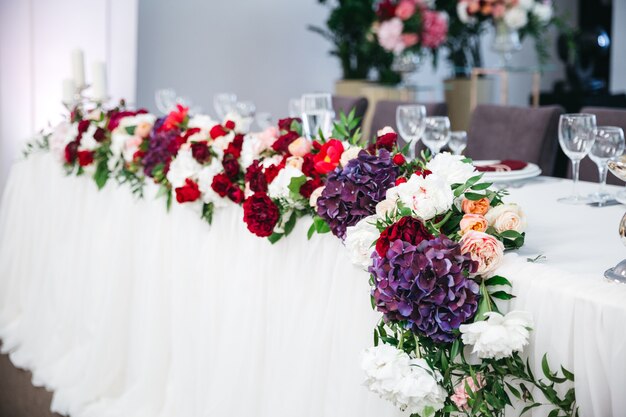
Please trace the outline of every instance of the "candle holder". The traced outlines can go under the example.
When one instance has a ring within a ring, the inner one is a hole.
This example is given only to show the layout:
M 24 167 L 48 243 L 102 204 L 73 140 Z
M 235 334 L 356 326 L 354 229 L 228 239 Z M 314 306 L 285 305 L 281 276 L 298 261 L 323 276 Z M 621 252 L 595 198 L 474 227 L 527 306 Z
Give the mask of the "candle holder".
M 605 271 L 604 276 L 611 281 L 622 283 L 626 283 L 626 259 L 624 259 L 615 266 Z M 619 158 L 608 162 L 608 167 L 611 172 L 623 181 L 626 181 L 626 155 Z M 618 231 L 623 244 L 626 245 L 626 212 L 620 221 Z

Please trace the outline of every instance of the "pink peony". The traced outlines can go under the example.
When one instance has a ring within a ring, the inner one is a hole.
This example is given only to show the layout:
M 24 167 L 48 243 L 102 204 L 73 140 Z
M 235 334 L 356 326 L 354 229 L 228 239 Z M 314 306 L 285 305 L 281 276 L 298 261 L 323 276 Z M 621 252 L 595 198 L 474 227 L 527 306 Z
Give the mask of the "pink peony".
M 444 14 L 429 10 L 424 10 L 423 15 L 423 29 L 421 37 L 422 45 L 429 48 L 436 48 L 445 42 L 448 29 L 448 22 L 446 17 Z
M 411 18 L 415 14 L 416 8 L 416 3 L 412 0 L 401 0 L 396 8 L 395 15 L 402 20 L 407 20 Z
M 478 262 L 478 269 L 474 275 L 479 275 L 484 277 L 488 277 L 492 275 L 502 262 L 504 251 L 504 244 L 493 236 L 483 232 L 471 230 L 466 232 L 460 240 L 462 254 L 469 254 L 474 261 Z
M 477 385 L 471 376 L 465 377 L 455 388 L 454 394 L 449 398 L 452 400 L 459 410 L 469 410 L 468 400 L 470 397 L 469 393 L 466 390 L 466 384 L 472 393 L 476 392 L 485 386 L 485 382 L 483 376 L 477 373 L 476 378 Z
M 402 38 L 402 34 L 404 26 L 400 18 L 395 17 L 382 23 L 381 22 L 377 34 L 380 45 L 385 49 L 389 51 L 399 53 L 404 50 L 404 44 Z
M 288 150 L 293 156 L 302 157 L 311 151 L 312 146 L 311 141 L 303 137 L 299 137 L 288 145 Z

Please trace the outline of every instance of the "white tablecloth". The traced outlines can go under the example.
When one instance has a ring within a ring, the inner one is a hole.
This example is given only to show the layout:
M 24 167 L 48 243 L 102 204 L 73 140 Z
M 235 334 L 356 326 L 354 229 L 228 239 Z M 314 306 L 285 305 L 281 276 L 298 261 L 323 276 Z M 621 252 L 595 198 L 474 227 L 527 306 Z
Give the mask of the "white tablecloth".
M 54 390 L 53 409 L 77 417 L 131 416 L 135 417 L 348 416 L 393 416 L 402 414 L 363 388 L 359 352 L 372 344 L 372 328 L 380 315 L 370 309 L 368 275 L 352 266 L 340 241 L 328 235 L 305 239 L 309 221 L 300 221 L 292 235 L 274 245 L 247 232 L 240 209 L 234 206 L 216 212 L 210 227 L 187 208 L 175 205 L 167 215 L 163 201 L 135 200 L 129 191 L 111 184 L 99 193 L 91 180 L 64 176 L 59 165 L 47 155 L 37 155 L 14 166 L 2 201 L 0 216 L 0 336 L 15 365 L 33 370 L 34 382 Z M 626 255 L 615 231 L 624 207 L 594 208 L 557 205 L 555 198 L 569 193 L 569 182 L 543 178 L 536 183 L 512 190 L 510 199 L 525 206 L 529 222 L 527 245 L 518 255 L 508 254 L 500 272 L 512 280 L 517 297 L 510 307 L 532 311 L 536 324 L 529 353 L 537 360 L 547 351 L 552 365 L 562 364 L 575 371 L 577 394 L 583 416 L 626 416 L 626 286 L 604 282 L 602 272 Z M 541 253 L 548 257 L 541 265 L 527 262 L 525 257 Z

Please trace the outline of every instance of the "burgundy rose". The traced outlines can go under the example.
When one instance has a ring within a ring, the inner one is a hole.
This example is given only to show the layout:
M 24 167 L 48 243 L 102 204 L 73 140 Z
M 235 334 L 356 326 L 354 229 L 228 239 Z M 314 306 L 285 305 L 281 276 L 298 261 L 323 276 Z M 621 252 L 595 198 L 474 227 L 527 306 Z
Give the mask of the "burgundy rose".
M 254 192 L 267 192 L 268 184 L 265 175 L 261 166 L 259 160 L 255 160 L 248 168 L 245 175 L 244 179 L 249 185 L 250 189 Z
M 396 13 L 396 5 L 390 0 L 384 0 L 379 3 L 377 10 L 377 14 L 380 19 L 384 21 L 390 19 L 394 17 Z
M 285 119 L 280 119 L 278 122 L 278 126 L 280 130 L 285 131 L 291 131 L 291 127 L 294 121 L 298 123 L 302 123 L 300 118 L 283 118 Z
M 222 163 L 225 172 L 229 179 L 233 181 L 237 179 L 240 170 L 240 166 L 238 160 L 231 154 L 225 154 Z
M 376 149 L 388 149 L 386 150 L 391 151 L 397 143 L 397 133 L 393 132 L 389 132 L 376 138 Z
M 81 120 L 78 124 L 78 134 L 81 135 L 86 132 L 89 126 L 90 122 L 89 120 Z
M 271 183 L 281 170 L 285 167 L 286 163 L 286 159 L 284 158 L 278 165 L 274 164 L 270 166 L 265 168 L 265 173 L 266 181 L 269 185 Z
M 185 180 L 185 185 L 181 187 L 175 188 L 176 198 L 179 203 L 192 202 L 197 200 L 201 195 L 198 184 L 189 178 Z
M 230 130 L 234 130 L 236 126 L 234 121 L 230 120 L 227 120 L 224 125 L 225 128 Z
M 302 172 L 308 177 L 314 177 L 318 175 L 317 171 L 315 169 L 315 159 L 313 154 L 309 153 L 304 156 L 303 159 Z
M 72 141 L 66 145 L 64 153 L 66 163 L 70 164 L 74 163 L 77 157 L 77 150 L 79 145 L 76 141 Z
M 228 190 L 227 194 L 230 199 L 234 202 L 238 204 L 240 204 L 244 201 L 245 197 L 244 193 L 239 186 L 233 184 L 232 183 Z
M 249 231 L 260 237 L 266 237 L 271 235 L 280 217 L 280 213 L 278 208 L 266 193 L 258 192 L 247 198 L 243 204 L 244 214 L 244 221 L 247 225 Z
M 172 156 L 177 154 L 182 145 L 186 143 L 186 138 L 185 138 L 181 136 L 178 136 L 172 140 L 167 146 L 168 151 Z
M 403 217 L 399 221 L 388 227 L 382 232 L 376 244 L 376 251 L 381 257 L 385 257 L 391 243 L 398 239 L 416 246 L 424 240 L 429 240 L 435 238 L 427 229 L 420 220 L 410 217 Z
M 313 191 L 323 185 L 323 181 L 319 178 L 315 178 L 307 181 L 302 185 L 299 192 L 304 198 L 309 199 Z
M 199 142 L 195 142 L 191 144 L 192 157 L 201 164 L 208 163 L 211 157 L 207 141 L 201 141 Z
M 106 138 L 106 131 L 103 129 L 99 127 L 98 127 L 95 132 L 93 136 L 94 140 L 99 143 L 103 142 Z
M 136 111 L 114 111 L 116 110 L 109 111 L 107 115 L 109 120 L 107 126 L 107 130 L 111 131 L 115 130 L 119 125 L 120 122 L 123 118 L 148 113 L 146 109 L 140 109 Z
M 94 153 L 91 151 L 84 150 L 77 152 L 77 154 L 78 162 L 81 167 L 84 167 L 93 163 L 94 159 Z
M 244 136 L 239 134 L 235 136 L 234 140 L 230 143 L 224 152 L 232 155 L 236 158 L 240 158 L 243 142 Z
M 227 194 L 230 187 L 232 183 L 225 173 L 221 173 L 214 176 L 211 187 L 220 197 L 225 197 Z
M 272 145 L 272 149 L 277 152 L 284 153 L 288 153 L 288 148 L 290 144 L 300 137 L 296 132 L 290 131 L 280 136 Z

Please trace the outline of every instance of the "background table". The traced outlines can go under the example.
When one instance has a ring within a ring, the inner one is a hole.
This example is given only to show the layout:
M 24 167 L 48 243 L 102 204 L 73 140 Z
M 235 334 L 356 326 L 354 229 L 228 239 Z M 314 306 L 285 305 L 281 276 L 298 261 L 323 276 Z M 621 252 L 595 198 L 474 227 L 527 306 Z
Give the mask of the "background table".
M 301 220 L 291 236 L 273 245 L 248 233 L 243 222 L 241 208 L 234 206 L 217 211 L 210 227 L 190 209 L 176 205 L 166 214 L 163 200 L 135 200 L 129 191 L 111 184 L 99 193 L 91 180 L 64 176 L 60 165 L 48 155 L 37 155 L 13 166 L 0 211 L 0 336 L 15 365 L 33 370 L 34 382 L 54 390 L 53 409 L 76 416 L 286 416 L 393 416 L 402 414 L 363 388 L 359 352 L 372 344 L 371 330 L 380 316 L 370 308 L 368 275 L 351 265 L 340 241 L 329 235 L 305 239 L 309 221 Z M 618 416 L 626 413 L 626 356 L 626 286 L 604 282 L 602 272 L 626 255 L 615 229 L 624 209 L 620 206 L 597 209 L 559 205 L 554 199 L 571 191 L 569 180 L 541 179 L 511 192 L 511 200 L 524 205 L 529 221 L 527 246 L 517 254 L 508 254 L 500 272 L 512 280 L 516 297 L 508 307 L 531 310 L 537 324 L 529 352 L 537 361 L 547 351 L 551 362 L 575 370 L 577 393 L 583 416 Z M 542 264 L 528 263 L 525 258 L 541 254 L 548 258 Z

